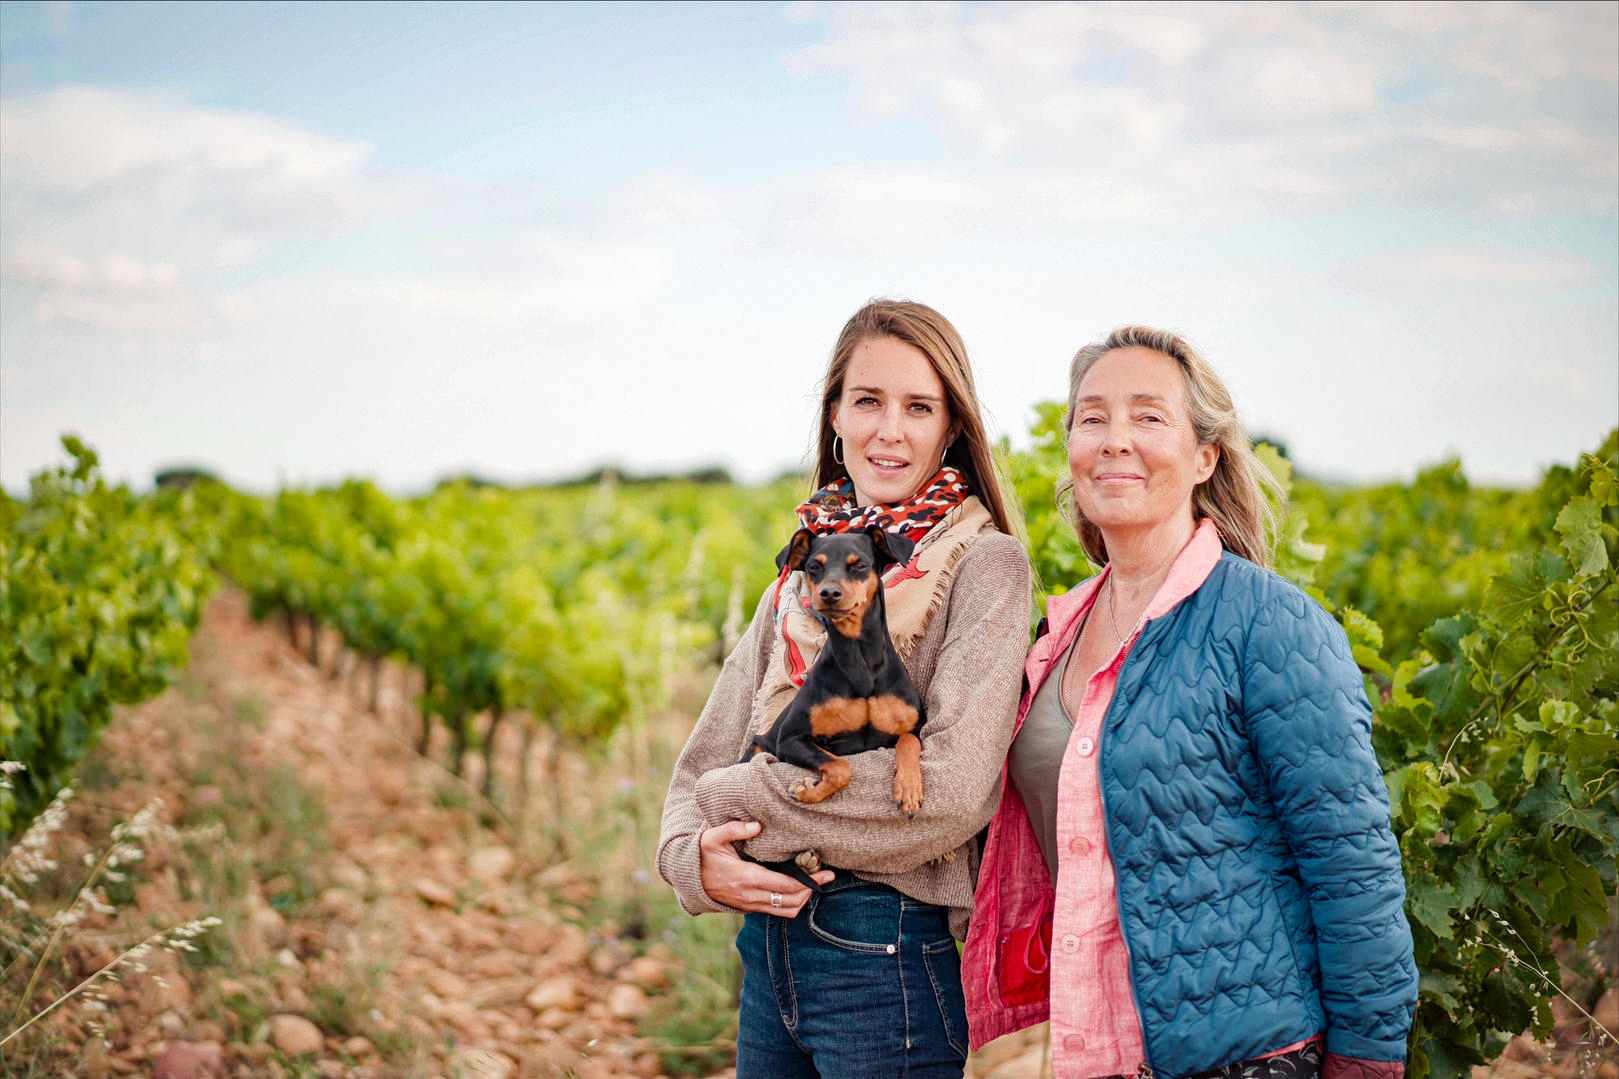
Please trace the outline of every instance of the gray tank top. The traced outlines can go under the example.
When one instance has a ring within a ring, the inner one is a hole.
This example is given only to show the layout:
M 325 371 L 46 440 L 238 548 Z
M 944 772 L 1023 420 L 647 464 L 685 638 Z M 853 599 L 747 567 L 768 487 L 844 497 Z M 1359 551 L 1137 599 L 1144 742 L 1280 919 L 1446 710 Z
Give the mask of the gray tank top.
M 1072 643 L 1039 687 L 1009 752 L 1009 777 L 1024 804 L 1054 885 L 1057 878 L 1056 816 L 1060 768 L 1075 724 L 1063 704 L 1060 685 L 1075 648 Z

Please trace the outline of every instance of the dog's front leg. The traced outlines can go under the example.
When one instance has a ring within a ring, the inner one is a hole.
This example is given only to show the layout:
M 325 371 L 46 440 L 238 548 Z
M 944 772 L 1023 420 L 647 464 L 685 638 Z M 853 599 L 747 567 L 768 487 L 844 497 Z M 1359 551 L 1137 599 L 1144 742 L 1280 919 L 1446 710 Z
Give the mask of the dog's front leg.
M 921 804 L 923 792 L 923 782 L 920 767 L 920 742 L 915 734 L 907 732 L 900 737 L 895 747 L 895 762 L 896 766 L 894 795 L 897 807 L 913 819 Z
M 846 760 L 821 747 L 815 747 L 827 758 L 819 766 L 817 780 L 799 779 L 794 782 L 790 790 L 795 799 L 804 804 L 817 804 L 846 787 L 850 780 L 852 770 Z

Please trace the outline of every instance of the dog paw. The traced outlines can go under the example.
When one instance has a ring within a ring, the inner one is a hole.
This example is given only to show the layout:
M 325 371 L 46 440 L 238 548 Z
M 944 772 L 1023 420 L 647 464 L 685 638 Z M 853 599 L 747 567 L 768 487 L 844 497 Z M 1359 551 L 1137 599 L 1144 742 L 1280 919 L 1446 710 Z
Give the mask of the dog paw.
M 790 795 L 796 800 L 802 802 L 807 801 L 806 795 L 818 784 L 814 779 L 801 778 L 794 781 L 789 788 Z
M 804 851 L 797 855 L 794 860 L 800 869 L 809 874 L 813 874 L 820 871 L 822 867 L 817 851 L 812 849 Z
M 912 782 L 907 782 L 908 777 L 903 775 L 896 777 L 895 790 L 895 802 L 898 809 L 913 820 L 922 803 L 922 784 L 919 772 Z

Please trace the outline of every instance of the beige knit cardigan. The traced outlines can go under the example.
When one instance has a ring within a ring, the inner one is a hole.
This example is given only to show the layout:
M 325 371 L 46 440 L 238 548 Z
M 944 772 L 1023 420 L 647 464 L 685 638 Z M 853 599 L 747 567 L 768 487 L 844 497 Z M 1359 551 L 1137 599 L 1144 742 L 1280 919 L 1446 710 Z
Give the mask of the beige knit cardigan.
M 979 858 L 974 838 L 993 816 L 1000 796 L 1000 778 L 1013 731 L 1029 634 L 1031 587 L 1029 561 L 1018 540 L 988 528 L 977 536 L 955 565 L 946 608 L 934 616 L 905 665 L 925 704 L 927 720 L 921 731 L 924 801 L 915 819 L 907 819 L 893 803 L 894 750 L 875 750 L 851 756 L 852 776 L 849 787 L 816 806 L 798 803 L 787 790 L 805 771 L 762 752 L 743 765 L 737 763 L 751 737 L 749 714 L 771 653 L 773 621 L 769 589 L 761 599 L 747 632 L 729 657 L 675 767 L 665 804 L 656 861 L 659 875 L 673 887 L 684 909 L 692 914 L 733 910 L 709 898 L 701 886 L 698 837 L 703 829 L 735 819 L 760 821 L 762 831 L 743 848 L 760 861 L 788 860 L 805 849 L 817 849 L 824 864 L 850 870 L 861 878 L 887 884 L 915 899 L 950 908 L 952 934 L 965 940 Z

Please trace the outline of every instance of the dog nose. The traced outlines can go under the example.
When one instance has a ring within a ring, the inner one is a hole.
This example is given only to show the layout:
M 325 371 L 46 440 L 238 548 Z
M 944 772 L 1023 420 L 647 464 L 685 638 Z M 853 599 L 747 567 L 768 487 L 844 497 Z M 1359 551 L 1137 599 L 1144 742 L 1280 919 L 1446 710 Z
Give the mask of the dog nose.
M 824 585 L 819 590 L 819 596 L 822 601 L 828 603 L 837 603 L 841 598 L 841 589 L 835 586 L 829 585 Z

